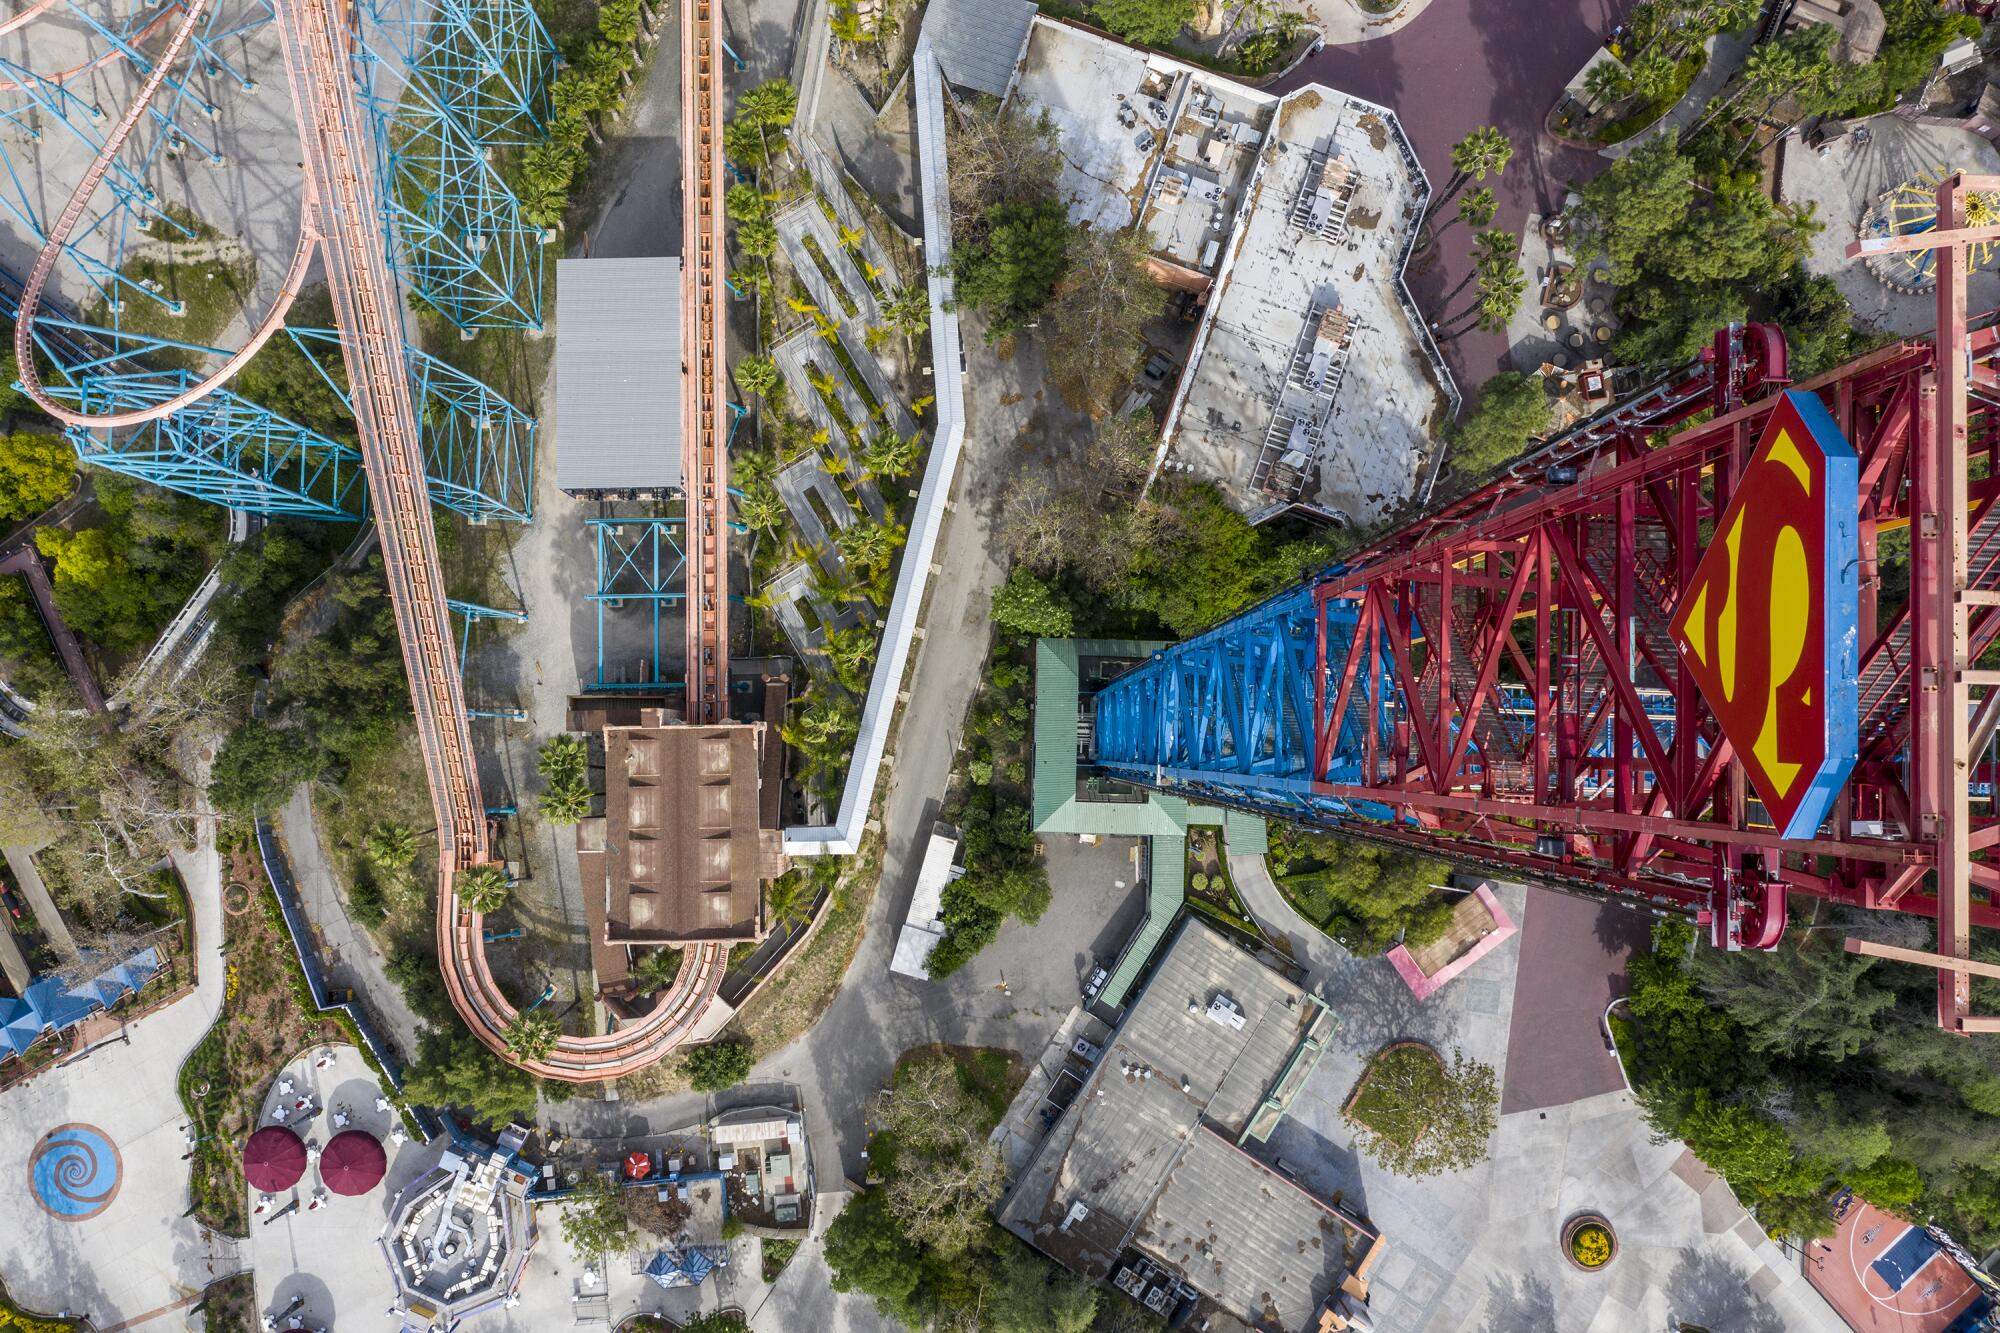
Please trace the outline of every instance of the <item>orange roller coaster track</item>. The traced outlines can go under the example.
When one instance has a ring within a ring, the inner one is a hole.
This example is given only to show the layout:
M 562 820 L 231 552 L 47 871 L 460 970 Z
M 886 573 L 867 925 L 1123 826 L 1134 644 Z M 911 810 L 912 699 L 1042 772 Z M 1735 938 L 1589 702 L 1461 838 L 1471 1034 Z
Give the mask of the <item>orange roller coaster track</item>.
M 649 1015 L 606 1036 L 563 1037 L 545 1058 L 521 1061 L 508 1052 L 507 1030 L 519 1012 L 498 986 L 485 955 L 482 917 L 459 902 L 454 887 L 458 870 L 491 860 L 488 829 L 449 619 L 424 471 L 421 427 L 407 377 L 400 293 L 387 268 L 379 231 L 380 203 L 365 117 L 349 72 L 349 36 L 339 0 L 276 0 L 274 8 L 298 122 L 305 173 L 301 241 L 278 304 L 245 346 L 186 394 L 139 411 L 86 417 L 48 398 L 28 351 L 36 304 L 84 207 L 187 44 L 209 0 L 187 0 L 185 16 L 58 220 L 26 283 L 15 336 L 26 389 L 38 404 L 68 424 L 109 428 L 162 418 L 223 385 L 279 326 L 316 247 L 325 260 L 392 605 L 396 616 L 439 836 L 438 949 L 448 993 L 471 1031 L 505 1059 L 539 1076 L 577 1082 L 604 1080 L 647 1067 L 687 1039 L 720 987 L 728 956 L 725 945 L 687 947 L 679 974 Z M 718 715 L 725 700 L 727 648 L 725 539 L 721 503 L 727 476 L 715 419 L 721 399 L 721 345 L 713 288 L 720 222 L 715 193 L 720 93 L 713 71 L 711 19 L 705 2 L 698 18 L 683 17 L 699 37 L 684 44 L 684 82 L 695 90 L 688 107 L 703 152 L 689 161 L 690 217 L 702 218 L 702 238 L 688 264 L 701 346 L 700 426 L 689 438 L 689 494 L 704 507 L 697 530 L 701 597 L 690 596 L 690 698 L 711 701 Z
M 686 582 L 687 719 L 695 724 L 727 721 L 729 643 L 726 434 L 721 417 L 726 408 L 724 338 L 718 289 L 724 260 L 720 185 L 723 163 L 719 125 L 722 107 L 713 0 L 682 0 L 683 113 L 687 134 L 684 201 L 689 238 L 683 263 L 683 347 L 689 349 L 684 372 L 683 413 L 683 482 L 688 508 Z

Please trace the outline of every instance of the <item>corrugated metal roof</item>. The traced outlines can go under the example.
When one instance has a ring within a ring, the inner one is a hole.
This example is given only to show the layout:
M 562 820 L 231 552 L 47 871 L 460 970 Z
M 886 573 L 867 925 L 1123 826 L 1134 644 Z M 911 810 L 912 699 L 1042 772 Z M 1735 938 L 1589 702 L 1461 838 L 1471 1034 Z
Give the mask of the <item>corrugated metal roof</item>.
M 924 23 L 946 79 L 952 84 L 1004 98 L 1038 7 L 1030 0 L 933 0 Z
M 555 435 L 558 486 L 570 494 L 613 491 L 657 491 L 678 488 L 682 481 L 681 261 L 677 257 L 624 259 L 565 259 L 558 261 Z

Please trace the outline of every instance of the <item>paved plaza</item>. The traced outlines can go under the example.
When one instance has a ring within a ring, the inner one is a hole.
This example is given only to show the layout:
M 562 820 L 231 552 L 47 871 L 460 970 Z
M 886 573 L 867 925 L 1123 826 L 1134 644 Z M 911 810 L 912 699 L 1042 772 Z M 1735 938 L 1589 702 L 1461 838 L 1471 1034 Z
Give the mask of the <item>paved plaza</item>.
M 175 858 L 193 905 L 195 947 L 200 973 L 195 993 L 138 1020 L 65 1063 L 0 1094 L 0 1194 L 8 1224 L 0 1229 L 0 1267 L 12 1296 L 29 1308 L 88 1315 L 102 1333 L 127 1327 L 178 1328 L 168 1315 L 193 1303 L 209 1282 L 243 1268 L 237 1242 L 210 1236 L 187 1216 L 188 1139 L 176 1081 L 182 1059 L 202 1038 L 219 1012 L 223 990 L 220 860 L 211 845 Z
M 1341 1023 L 1335 1039 L 1269 1143 L 1269 1151 L 1311 1188 L 1367 1216 L 1390 1243 L 1373 1276 L 1370 1307 L 1379 1327 L 1417 1333 L 1620 1333 L 1669 1328 L 1668 1315 L 1729 1333 L 1782 1333 L 1843 1327 L 1787 1257 L 1680 1143 L 1658 1144 L 1628 1092 L 1597 1026 L 1604 1004 L 1623 989 L 1623 959 L 1646 940 L 1649 919 L 1628 909 L 1519 885 L 1494 885 L 1497 896 L 1522 929 L 1430 999 L 1418 1002 L 1385 959 L 1357 959 L 1296 916 L 1251 858 L 1231 857 L 1231 870 L 1253 914 L 1286 944 Z M 1371 1055 L 1389 1042 L 1412 1039 L 1493 1065 L 1503 1090 L 1502 1112 L 1487 1160 L 1471 1169 L 1422 1180 L 1394 1176 L 1361 1155 L 1342 1111 Z M 1608 1274 L 1582 1274 L 1563 1262 L 1558 1245 L 1563 1222 L 1583 1209 L 1602 1212 L 1619 1231 L 1619 1257 Z

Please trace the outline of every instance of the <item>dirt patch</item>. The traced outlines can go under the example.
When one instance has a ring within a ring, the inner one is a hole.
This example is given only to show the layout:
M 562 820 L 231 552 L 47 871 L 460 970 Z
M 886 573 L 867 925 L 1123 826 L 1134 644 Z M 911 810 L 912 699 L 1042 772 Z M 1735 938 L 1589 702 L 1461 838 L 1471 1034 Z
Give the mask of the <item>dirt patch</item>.
M 1383 120 L 1371 113 L 1361 115 L 1356 124 L 1367 133 L 1372 148 L 1379 151 L 1386 147 L 1388 140 L 1388 132 Z
M 1382 216 L 1380 211 L 1362 208 L 1358 208 L 1351 211 L 1348 216 L 1348 222 L 1354 228 L 1372 231 L 1378 227 Z

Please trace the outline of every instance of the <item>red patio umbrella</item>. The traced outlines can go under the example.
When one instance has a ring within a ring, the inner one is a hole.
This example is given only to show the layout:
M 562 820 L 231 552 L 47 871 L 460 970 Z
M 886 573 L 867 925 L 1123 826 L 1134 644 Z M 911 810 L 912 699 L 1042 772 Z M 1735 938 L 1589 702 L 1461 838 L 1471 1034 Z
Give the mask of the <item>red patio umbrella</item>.
M 299 1137 L 290 1128 L 275 1125 L 262 1128 L 251 1135 L 244 1148 L 243 1167 L 246 1180 L 250 1186 L 264 1193 L 274 1193 L 290 1188 L 300 1180 L 306 1168 L 306 1149 Z
M 632 1180 L 643 1180 L 651 1174 L 652 1166 L 650 1155 L 644 1150 L 633 1150 L 624 1161 L 625 1175 Z
M 381 1144 L 372 1136 L 361 1130 L 347 1130 L 334 1136 L 321 1154 L 319 1165 L 320 1177 L 326 1188 L 333 1193 L 348 1196 L 358 1196 L 366 1193 L 380 1183 L 386 1171 L 386 1154 Z

